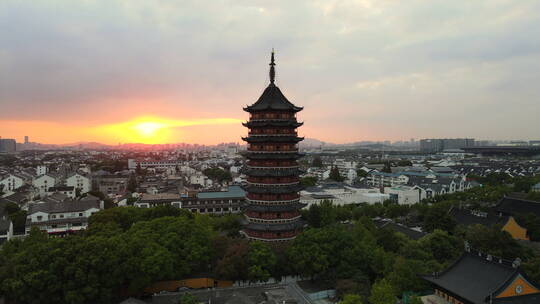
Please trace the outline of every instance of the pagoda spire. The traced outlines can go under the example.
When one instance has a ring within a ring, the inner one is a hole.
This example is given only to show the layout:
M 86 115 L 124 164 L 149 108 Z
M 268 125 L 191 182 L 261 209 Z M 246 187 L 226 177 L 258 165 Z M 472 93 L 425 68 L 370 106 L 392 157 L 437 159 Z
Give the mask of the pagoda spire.
M 274 65 L 275 67 L 274 54 L 274 49 L 272 49 L 271 56 L 271 63 L 269 64 L 270 66 L 270 71 L 269 73 L 270 77 L 270 81 L 271 85 L 273 85 L 275 81 L 275 70 Z

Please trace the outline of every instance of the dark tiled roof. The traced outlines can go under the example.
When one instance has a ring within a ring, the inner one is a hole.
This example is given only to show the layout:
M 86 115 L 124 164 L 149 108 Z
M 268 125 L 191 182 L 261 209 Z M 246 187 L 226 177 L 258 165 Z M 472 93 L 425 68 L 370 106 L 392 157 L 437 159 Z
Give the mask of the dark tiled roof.
M 298 167 L 290 168 L 267 168 L 269 169 L 255 168 L 245 167 L 242 169 L 242 173 L 252 176 L 260 176 L 264 177 L 269 176 L 287 176 L 298 175 L 302 173 L 303 173 Z
M 453 293 L 473 303 L 484 303 L 485 299 L 492 293 L 496 291 L 505 283 L 516 274 L 517 270 L 510 266 L 493 261 L 489 261 L 484 258 L 471 253 L 465 253 L 452 265 L 446 270 L 438 275 L 432 276 L 424 276 L 424 279 Z
M 291 136 L 277 136 L 267 135 L 265 136 L 256 136 L 242 137 L 242 141 L 243 140 L 249 143 L 264 143 L 268 142 L 285 143 L 297 143 L 303 140 L 304 139 L 303 137 Z
M 454 207 L 450 209 L 449 214 L 459 224 L 466 226 L 477 224 L 488 226 L 492 226 L 498 224 L 503 224 L 507 222 L 509 216 L 504 216 L 500 217 L 492 211 L 484 212 L 485 216 L 481 216 L 480 214 L 475 211 L 467 209 L 460 209 Z M 474 211 L 477 215 L 473 214 Z
M 72 186 L 57 186 L 55 187 L 50 187 L 48 190 L 48 192 L 63 191 L 73 191 L 74 189 L 74 187 Z
M 278 87 L 271 83 L 264 91 L 257 101 L 252 105 L 243 109 L 249 112 L 253 111 L 270 110 L 283 110 L 294 111 L 296 112 L 302 110 L 302 107 L 298 107 L 291 103 L 283 94 Z
M 540 217 L 540 202 L 522 199 L 509 197 L 503 197 L 499 202 L 495 208 L 495 210 L 504 214 L 514 215 L 519 214 L 525 214 L 532 213 Z
M 246 192 L 262 194 L 270 193 L 275 194 L 289 193 L 301 191 L 303 187 L 299 184 L 290 185 L 278 186 L 270 185 L 266 186 L 250 185 L 249 184 L 243 188 Z
M 297 210 L 302 208 L 307 205 L 306 204 L 300 203 L 292 203 L 294 204 L 280 205 L 263 205 L 249 204 L 244 207 L 244 210 L 254 211 L 259 212 L 279 212 L 293 210 Z
M 296 221 L 291 223 L 275 224 L 270 224 L 248 223 L 247 227 L 246 228 L 251 230 L 266 231 L 287 231 L 294 230 L 298 229 L 302 227 L 304 223 L 300 220 L 301 221 Z
M 417 240 L 427 235 L 425 232 L 421 232 L 405 226 L 403 225 L 398 224 L 390 220 L 373 220 L 374 224 L 379 228 L 384 229 L 389 229 L 395 232 L 398 232 L 403 234 L 409 238 L 415 240 Z
M 303 125 L 303 123 L 302 122 L 298 122 L 295 120 L 269 120 L 259 121 L 255 120 L 253 121 L 249 121 L 245 123 L 243 123 L 244 126 L 249 127 L 296 127 L 294 128 L 299 127 Z

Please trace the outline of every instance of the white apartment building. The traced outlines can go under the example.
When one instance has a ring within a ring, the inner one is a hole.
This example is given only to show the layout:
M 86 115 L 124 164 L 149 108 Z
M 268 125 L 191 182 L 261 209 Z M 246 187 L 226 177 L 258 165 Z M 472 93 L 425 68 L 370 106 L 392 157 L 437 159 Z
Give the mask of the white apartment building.
M 39 176 L 46 174 L 48 171 L 48 170 L 47 166 L 43 165 L 40 165 L 36 167 L 36 175 Z
M 3 185 L 3 191 L 6 192 L 11 192 L 23 186 L 25 181 L 22 177 L 15 174 L 8 174 L 0 179 L 0 185 Z
M 40 197 L 42 197 L 46 196 L 49 189 L 50 188 L 55 186 L 56 184 L 56 178 L 48 174 L 44 174 L 37 177 L 32 181 L 32 185 L 36 188 Z
M 103 208 L 102 204 L 98 201 L 94 200 L 83 200 L 79 201 L 68 200 L 61 202 L 46 202 L 30 203 L 26 223 L 26 233 L 28 234 L 32 227 L 37 227 L 41 230 L 53 235 L 63 235 L 86 229 L 88 226 L 88 220 L 91 215 Z
M 402 185 L 391 187 L 385 187 L 384 192 L 389 195 L 389 199 L 392 200 L 400 205 L 409 205 L 417 203 L 423 198 L 421 188 L 413 187 Z
M 66 180 L 66 186 L 70 186 L 76 188 L 74 189 L 79 189 L 80 193 L 81 194 L 88 193 L 91 189 L 91 179 L 79 173 L 72 173 Z

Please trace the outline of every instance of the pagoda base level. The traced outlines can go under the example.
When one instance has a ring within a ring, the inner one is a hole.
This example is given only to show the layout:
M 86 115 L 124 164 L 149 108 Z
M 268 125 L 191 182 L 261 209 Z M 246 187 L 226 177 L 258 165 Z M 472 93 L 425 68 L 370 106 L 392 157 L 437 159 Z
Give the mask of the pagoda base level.
M 302 231 L 287 231 L 278 233 L 274 232 L 258 231 L 254 231 L 245 229 L 239 232 L 250 240 L 258 240 L 260 241 L 271 242 L 290 241 L 295 239 Z

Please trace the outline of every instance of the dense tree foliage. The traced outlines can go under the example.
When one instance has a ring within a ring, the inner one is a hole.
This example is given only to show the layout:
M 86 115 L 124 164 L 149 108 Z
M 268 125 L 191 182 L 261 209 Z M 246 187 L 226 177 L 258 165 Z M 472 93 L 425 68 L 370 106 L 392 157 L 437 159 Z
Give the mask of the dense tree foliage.
M 91 216 L 89 230 L 63 238 L 52 238 L 34 229 L 27 238 L 7 241 L 0 250 L 0 293 L 10 300 L 20 303 L 114 303 L 126 296 L 135 294 L 156 281 L 190 278 L 201 274 L 227 280 L 261 281 L 293 274 L 334 284 L 342 303 L 392 304 L 405 292 L 422 292 L 430 288 L 418 275 L 443 270 L 463 252 L 463 243 L 466 239 L 473 248 L 507 259 L 522 258 L 525 271 L 532 279 L 540 281 L 540 254 L 521 245 L 498 227 L 473 226 L 466 229 L 456 225 L 448 215 L 448 208 L 464 202 L 482 209 L 485 198 L 496 198 L 509 189 L 507 185 L 486 185 L 481 188 L 453 194 L 409 206 L 401 206 L 392 201 L 376 204 L 364 204 L 337 206 L 326 200 L 301 212 L 309 227 L 293 241 L 276 246 L 240 238 L 240 215 L 213 216 L 194 214 L 188 211 L 168 206 L 151 208 L 117 207 L 101 211 Z M 377 228 L 371 220 L 375 217 L 390 217 L 399 222 L 421 225 L 429 233 L 416 241 L 402 234 L 386 228 Z M 532 215 L 524 215 L 516 220 L 528 227 L 531 236 L 538 232 L 538 219 Z M 9 205 L 10 217 L 24 211 Z M 180 303 L 192 301 L 186 297 Z
M 224 170 L 220 168 L 208 168 L 203 171 L 203 174 L 207 176 L 209 178 L 220 183 L 222 183 L 226 181 L 231 181 L 232 179 L 231 173 L 228 171 Z
M 317 181 L 317 177 L 311 176 L 306 176 L 301 178 L 300 179 L 300 184 L 304 187 L 311 187 L 316 185 Z
M 342 177 L 339 171 L 338 167 L 334 166 L 330 169 L 329 178 L 329 179 L 338 182 L 342 182 L 344 179 L 344 177 Z
M 322 168 L 323 167 L 323 163 L 322 160 L 320 156 L 315 156 L 312 161 L 311 166 L 314 167 Z

